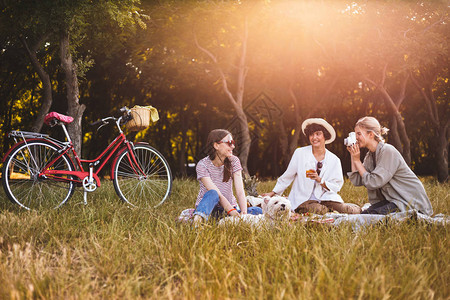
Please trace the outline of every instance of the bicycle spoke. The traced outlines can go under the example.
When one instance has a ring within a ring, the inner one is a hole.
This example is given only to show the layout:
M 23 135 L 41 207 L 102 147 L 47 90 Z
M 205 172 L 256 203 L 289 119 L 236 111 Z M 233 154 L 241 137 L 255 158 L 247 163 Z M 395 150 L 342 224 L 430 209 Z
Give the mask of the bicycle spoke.
M 68 156 L 59 154 L 59 148 L 48 141 L 43 140 L 41 141 L 33 141 L 22 145 L 10 154 L 4 164 L 2 181 L 9 199 L 27 209 L 47 208 L 55 208 L 61 206 L 73 193 L 75 187 L 72 182 L 65 182 L 60 179 L 69 178 L 66 176 L 40 177 L 39 175 L 47 166 L 51 170 L 63 170 L 73 171 L 74 169 Z M 51 162 L 52 166 L 48 166 Z
M 135 162 L 132 158 L 132 154 L 127 152 L 122 153 L 114 168 L 114 186 L 121 199 L 134 206 L 149 208 L 161 204 L 168 196 L 171 190 L 172 178 L 169 166 L 163 157 L 154 149 L 148 146 L 140 145 L 134 150 Z

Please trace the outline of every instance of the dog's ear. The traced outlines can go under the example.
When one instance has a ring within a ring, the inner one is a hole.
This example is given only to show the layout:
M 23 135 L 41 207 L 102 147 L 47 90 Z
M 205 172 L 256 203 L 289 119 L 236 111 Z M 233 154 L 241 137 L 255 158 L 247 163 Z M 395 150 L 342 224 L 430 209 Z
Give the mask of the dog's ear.
M 264 199 L 264 203 L 267 204 L 269 204 L 267 203 L 271 200 L 270 199 L 269 197 L 265 197 Z

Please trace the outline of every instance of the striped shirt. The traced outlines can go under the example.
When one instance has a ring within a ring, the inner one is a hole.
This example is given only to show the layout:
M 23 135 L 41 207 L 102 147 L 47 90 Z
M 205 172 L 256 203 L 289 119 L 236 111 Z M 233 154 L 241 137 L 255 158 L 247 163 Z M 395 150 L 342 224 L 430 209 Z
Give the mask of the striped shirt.
M 212 181 L 222 194 L 230 203 L 233 207 L 237 205 L 236 199 L 233 193 L 233 175 L 227 182 L 223 182 L 224 166 L 216 167 L 212 162 L 208 155 L 197 163 L 196 169 L 197 175 L 197 179 L 200 185 L 200 190 L 196 202 L 195 206 L 197 206 L 205 194 L 208 190 L 200 179 L 204 177 L 210 177 Z M 234 174 L 234 173 L 242 170 L 242 167 L 239 158 L 233 155 L 229 158 L 231 162 L 231 173 Z

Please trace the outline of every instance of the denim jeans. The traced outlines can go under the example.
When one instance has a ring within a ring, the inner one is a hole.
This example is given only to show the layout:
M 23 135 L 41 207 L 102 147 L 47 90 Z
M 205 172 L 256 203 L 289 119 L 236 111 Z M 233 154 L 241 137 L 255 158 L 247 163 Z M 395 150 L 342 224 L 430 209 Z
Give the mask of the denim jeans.
M 198 215 L 202 216 L 206 221 L 211 216 L 217 219 L 224 217 L 226 213 L 223 208 L 219 203 L 219 196 L 216 190 L 208 190 L 205 194 L 197 206 L 194 215 Z M 259 207 L 247 207 L 247 213 L 254 215 L 262 214 L 262 209 Z M 240 210 L 236 210 L 239 212 L 240 214 Z

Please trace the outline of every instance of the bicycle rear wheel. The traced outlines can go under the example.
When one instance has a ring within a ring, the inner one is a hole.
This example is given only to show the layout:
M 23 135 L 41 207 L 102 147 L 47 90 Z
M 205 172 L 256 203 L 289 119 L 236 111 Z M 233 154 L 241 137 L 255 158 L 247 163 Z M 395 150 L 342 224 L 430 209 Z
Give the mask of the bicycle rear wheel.
M 130 152 L 126 150 L 120 153 L 113 167 L 114 187 L 116 192 L 122 200 L 133 206 L 143 208 L 151 208 L 162 204 L 167 199 L 170 194 L 172 186 L 172 176 L 170 168 L 166 160 L 157 150 L 150 146 L 141 144 L 136 144 L 133 151 L 137 164 L 134 161 Z
M 7 157 L 3 165 L 2 176 L 2 183 L 5 191 L 9 199 L 13 202 L 28 210 L 33 209 L 57 208 L 64 204 L 73 194 L 75 187 L 74 182 L 67 182 L 68 175 L 60 175 L 49 177 L 40 174 L 52 160 L 57 159 L 52 165 L 47 168 L 50 170 L 58 170 L 73 171 L 75 168 L 69 156 L 65 154 L 61 156 L 58 152 L 59 146 L 44 140 L 36 140 L 16 146 Z

